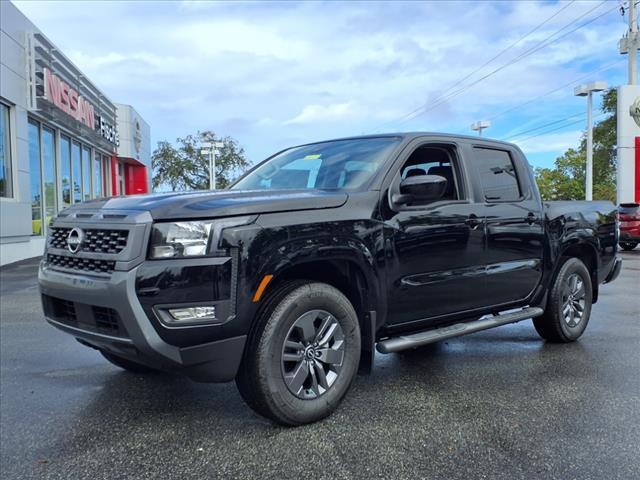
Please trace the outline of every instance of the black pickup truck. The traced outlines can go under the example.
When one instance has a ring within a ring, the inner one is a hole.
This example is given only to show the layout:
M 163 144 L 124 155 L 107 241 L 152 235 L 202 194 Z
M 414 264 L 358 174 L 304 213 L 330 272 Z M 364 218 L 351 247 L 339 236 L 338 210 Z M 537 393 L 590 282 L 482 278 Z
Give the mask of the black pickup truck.
M 613 281 L 620 271 L 616 209 L 610 202 L 541 202 L 531 169 L 519 148 L 511 144 L 474 137 L 412 133 L 349 138 L 297 146 L 283 151 L 257 165 L 226 191 L 177 193 L 99 200 L 76 205 L 60 213 L 52 222 L 38 277 L 46 321 L 102 353 L 112 364 L 137 373 L 159 370 L 182 372 L 196 381 L 217 382 L 235 380 L 243 398 L 255 411 L 284 425 L 300 425 L 331 414 L 348 390 L 358 370 L 371 369 L 374 352 L 395 352 L 530 318 L 543 339 L 554 342 L 573 342 L 584 332 L 601 283 Z

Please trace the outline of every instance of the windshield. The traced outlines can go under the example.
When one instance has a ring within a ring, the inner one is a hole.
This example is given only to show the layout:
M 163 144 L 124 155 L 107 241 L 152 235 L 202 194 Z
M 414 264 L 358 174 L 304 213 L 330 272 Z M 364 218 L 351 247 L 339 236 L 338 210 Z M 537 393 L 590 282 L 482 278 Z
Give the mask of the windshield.
M 397 137 L 383 137 L 333 141 L 292 148 L 281 153 L 264 162 L 231 187 L 232 190 L 277 189 L 351 189 L 360 187 L 370 179 L 401 139 Z

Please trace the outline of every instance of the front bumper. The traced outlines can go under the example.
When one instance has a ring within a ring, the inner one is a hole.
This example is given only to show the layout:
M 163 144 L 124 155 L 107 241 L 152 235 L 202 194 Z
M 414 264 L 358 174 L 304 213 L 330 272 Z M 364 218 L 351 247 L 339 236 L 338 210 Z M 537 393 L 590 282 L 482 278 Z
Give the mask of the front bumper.
M 213 382 L 222 382 L 234 379 L 238 370 L 243 354 L 246 336 L 244 335 L 192 346 L 180 347 L 168 343 L 161 338 L 149 320 L 135 293 L 136 273 L 139 266 L 127 271 L 114 271 L 109 278 L 100 278 L 79 274 L 66 273 L 54 270 L 41 263 L 39 270 L 39 285 L 42 294 L 57 299 L 64 300 L 78 307 L 79 313 L 84 308 L 102 307 L 116 312 L 126 334 L 117 336 L 72 326 L 46 315 L 47 321 L 54 326 L 74 336 L 83 343 L 98 349 L 107 351 L 157 369 L 182 372 L 196 381 Z

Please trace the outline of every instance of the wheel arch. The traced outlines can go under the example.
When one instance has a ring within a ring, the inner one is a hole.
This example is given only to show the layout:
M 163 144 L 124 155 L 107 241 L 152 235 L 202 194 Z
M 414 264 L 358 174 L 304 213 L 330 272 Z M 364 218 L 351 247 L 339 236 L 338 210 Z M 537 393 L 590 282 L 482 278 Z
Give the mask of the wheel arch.
M 362 324 L 364 314 L 371 311 L 379 311 L 380 295 L 378 295 L 378 282 L 371 271 L 367 272 L 359 263 L 351 259 L 335 258 L 333 259 L 318 259 L 305 261 L 284 267 L 275 273 L 269 285 L 269 290 L 276 290 L 281 284 L 294 280 L 305 280 L 326 283 L 336 288 L 349 299 L 357 313 Z
M 559 253 L 552 279 L 552 285 L 555 280 L 563 264 L 570 258 L 577 258 L 583 262 L 589 272 L 591 279 L 593 295 L 592 303 L 597 303 L 599 288 L 598 273 L 598 254 L 595 246 L 588 242 L 579 242 L 566 245 Z

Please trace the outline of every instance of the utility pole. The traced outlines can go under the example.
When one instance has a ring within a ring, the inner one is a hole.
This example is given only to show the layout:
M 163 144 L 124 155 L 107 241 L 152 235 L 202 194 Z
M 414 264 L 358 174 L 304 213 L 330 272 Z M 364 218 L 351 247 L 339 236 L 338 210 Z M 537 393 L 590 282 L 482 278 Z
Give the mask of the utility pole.
M 637 85 L 637 61 L 638 39 L 637 10 L 635 0 L 628 0 L 629 30 L 622 38 L 619 43 L 619 49 L 621 54 L 628 54 L 628 85 Z M 624 7 L 622 7 L 622 12 L 624 15 Z

